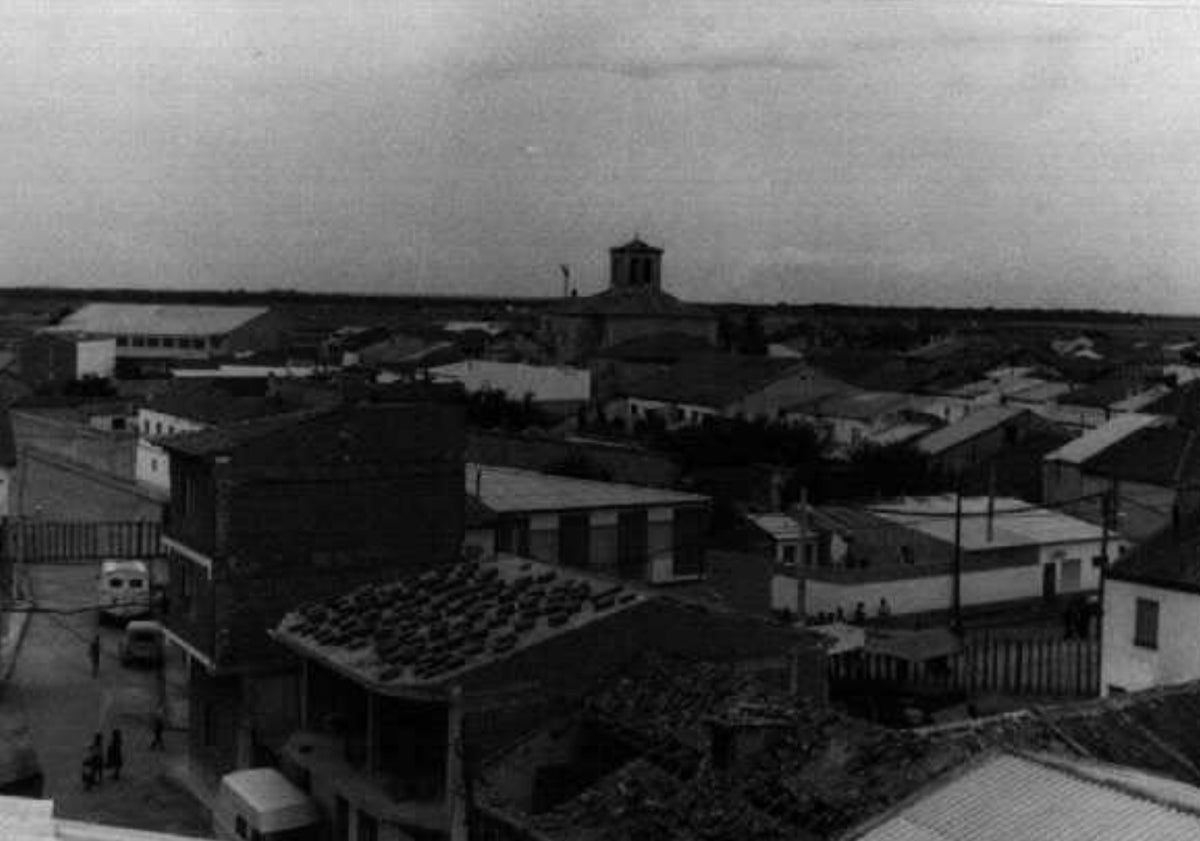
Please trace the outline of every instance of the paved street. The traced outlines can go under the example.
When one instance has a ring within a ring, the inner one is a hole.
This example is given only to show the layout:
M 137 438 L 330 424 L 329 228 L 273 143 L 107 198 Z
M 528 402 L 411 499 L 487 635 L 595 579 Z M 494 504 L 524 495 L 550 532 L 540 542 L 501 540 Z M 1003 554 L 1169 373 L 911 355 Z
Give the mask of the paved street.
M 167 730 L 165 751 L 149 751 L 152 715 L 163 695 L 163 683 L 155 670 L 122 667 L 116 659 L 121 630 L 110 627 L 100 627 L 103 654 L 98 678 L 92 678 L 87 645 L 98 627 L 94 610 L 73 613 L 34 613 L 29 623 L 5 701 L 24 705 L 45 776 L 46 796 L 54 798 L 58 816 L 149 829 L 201 836 L 209 835 L 209 814 L 165 773 L 169 763 L 183 755 L 186 734 L 178 729 Z M 85 607 L 95 602 L 95 566 L 42 566 L 29 569 L 32 594 L 40 608 L 68 609 Z M 104 732 L 106 741 L 114 728 L 122 729 L 125 745 L 125 765 L 117 782 L 107 777 L 100 786 L 87 793 L 81 783 L 81 767 L 85 749 L 95 732 Z M 180 721 L 178 692 L 168 694 L 174 723 Z M 170 682 L 175 685 L 180 665 L 173 662 Z

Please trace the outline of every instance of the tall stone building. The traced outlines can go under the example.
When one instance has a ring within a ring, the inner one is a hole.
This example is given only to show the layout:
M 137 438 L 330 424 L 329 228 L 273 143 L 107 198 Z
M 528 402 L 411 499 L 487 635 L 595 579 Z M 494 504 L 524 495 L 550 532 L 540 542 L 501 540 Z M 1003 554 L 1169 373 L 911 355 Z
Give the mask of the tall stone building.
M 715 346 L 718 321 L 707 308 L 682 301 L 662 289 L 662 250 L 636 238 L 626 244 L 610 249 L 610 284 L 607 290 L 591 296 L 569 298 L 547 315 L 547 326 L 560 361 L 574 361 L 585 359 L 595 351 L 635 338 L 649 335 L 680 334 L 700 337 Z

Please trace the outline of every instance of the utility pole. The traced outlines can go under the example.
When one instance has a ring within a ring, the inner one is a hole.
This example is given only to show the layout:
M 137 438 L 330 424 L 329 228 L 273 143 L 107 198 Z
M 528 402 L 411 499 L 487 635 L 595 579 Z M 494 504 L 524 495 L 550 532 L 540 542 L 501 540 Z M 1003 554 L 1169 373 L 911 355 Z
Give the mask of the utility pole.
M 963 633 L 961 595 L 961 542 L 962 520 L 962 502 L 961 477 L 956 484 L 955 497 L 954 561 L 953 580 L 953 612 L 952 629 L 956 636 L 961 638 Z

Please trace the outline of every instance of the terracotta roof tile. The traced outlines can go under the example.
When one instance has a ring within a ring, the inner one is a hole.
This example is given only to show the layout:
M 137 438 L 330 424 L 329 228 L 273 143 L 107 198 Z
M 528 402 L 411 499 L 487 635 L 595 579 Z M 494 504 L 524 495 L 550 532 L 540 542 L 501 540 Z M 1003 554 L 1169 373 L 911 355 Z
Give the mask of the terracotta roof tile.
M 385 584 L 363 586 L 345 595 L 300 607 L 281 621 L 276 638 L 298 651 L 339 667 L 380 691 L 433 687 L 449 678 L 606 617 L 648 598 L 639 591 L 617 582 L 509 555 L 483 562 L 461 562 Z

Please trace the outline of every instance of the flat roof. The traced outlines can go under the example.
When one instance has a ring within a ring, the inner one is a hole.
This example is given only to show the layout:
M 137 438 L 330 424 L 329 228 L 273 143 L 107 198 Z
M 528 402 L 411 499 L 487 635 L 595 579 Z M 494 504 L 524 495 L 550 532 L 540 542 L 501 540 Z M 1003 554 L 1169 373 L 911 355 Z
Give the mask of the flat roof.
M 494 512 L 546 512 L 577 509 L 618 508 L 684 504 L 706 504 L 710 499 L 701 495 L 667 489 L 568 477 L 514 468 L 470 463 L 464 473 L 466 491 L 477 495 L 481 502 Z
M 1100 527 L 1057 511 L 1041 508 L 1019 499 L 1001 496 L 994 500 L 991 535 L 988 530 L 988 497 L 964 497 L 962 501 L 961 544 L 964 550 L 975 551 L 1020 546 L 1032 546 L 1101 540 L 1104 532 Z M 936 539 L 953 543 L 955 535 L 955 498 L 953 494 L 907 498 L 866 506 L 866 510 L 892 523 L 914 529 Z
M 59 324 L 43 329 L 47 332 L 69 332 L 89 334 L 120 335 L 208 336 L 225 334 L 269 312 L 269 308 L 189 305 L 90 303 L 69 315 Z

